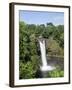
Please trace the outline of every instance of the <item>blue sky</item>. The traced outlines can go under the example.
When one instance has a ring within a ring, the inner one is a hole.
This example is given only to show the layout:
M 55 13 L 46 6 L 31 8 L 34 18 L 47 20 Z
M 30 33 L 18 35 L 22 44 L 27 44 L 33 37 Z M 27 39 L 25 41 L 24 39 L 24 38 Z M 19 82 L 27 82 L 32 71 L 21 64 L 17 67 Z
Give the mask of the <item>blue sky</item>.
M 28 11 L 20 10 L 19 13 L 19 20 L 22 21 L 23 21 L 28 24 L 37 24 L 35 25 L 40 24 L 45 24 L 51 22 L 55 25 L 60 25 L 58 24 L 64 25 L 64 13 L 62 12 L 52 12 L 38 11 Z

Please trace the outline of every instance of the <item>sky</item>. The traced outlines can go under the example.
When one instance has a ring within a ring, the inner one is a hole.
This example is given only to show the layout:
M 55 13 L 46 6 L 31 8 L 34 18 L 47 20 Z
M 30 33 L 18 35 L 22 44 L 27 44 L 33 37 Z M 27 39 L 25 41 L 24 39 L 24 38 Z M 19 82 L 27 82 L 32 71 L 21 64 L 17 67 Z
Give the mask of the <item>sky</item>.
M 47 12 L 43 11 L 30 11 L 20 10 L 19 13 L 19 20 L 22 21 L 23 21 L 27 24 L 34 24 L 39 25 L 37 24 L 41 25 L 39 24 L 53 23 L 55 25 L 64 25 L 64 13 L 62 12 L 51 12 L 45 11 Z

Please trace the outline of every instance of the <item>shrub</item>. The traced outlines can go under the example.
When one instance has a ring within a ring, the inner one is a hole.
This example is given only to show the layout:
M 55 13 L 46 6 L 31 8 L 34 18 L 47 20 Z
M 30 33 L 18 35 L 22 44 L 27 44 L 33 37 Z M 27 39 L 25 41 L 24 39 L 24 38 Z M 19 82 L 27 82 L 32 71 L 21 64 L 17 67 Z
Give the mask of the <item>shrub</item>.
M 48 77 L 54 77 L 52 78 L 57 77 L 63 77 L 64 75 L 64 71 L 59 69 L 58 69 L 48 72 Z

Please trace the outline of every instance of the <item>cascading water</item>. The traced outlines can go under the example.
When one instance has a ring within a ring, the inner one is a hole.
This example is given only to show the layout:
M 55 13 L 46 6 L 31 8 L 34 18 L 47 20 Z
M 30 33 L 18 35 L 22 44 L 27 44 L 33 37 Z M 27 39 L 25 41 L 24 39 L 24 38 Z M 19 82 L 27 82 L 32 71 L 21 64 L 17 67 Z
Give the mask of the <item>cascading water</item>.
M 50 71 L 54 69 L 54 67 L 48 65 L 47 63 L 46 54 L 45 43 L 45 39 L 41 38 L 40 40 L 39 38 L 40 49 L 41 53 L 42 65 L 40 68 L 41 68 L 41 71 Z
M 47 66 L 46 55 L 45 44 L 45 40 L 41 40 L 39 41 L 40 45 L 41 54 L 42 62 L 43 66 Z

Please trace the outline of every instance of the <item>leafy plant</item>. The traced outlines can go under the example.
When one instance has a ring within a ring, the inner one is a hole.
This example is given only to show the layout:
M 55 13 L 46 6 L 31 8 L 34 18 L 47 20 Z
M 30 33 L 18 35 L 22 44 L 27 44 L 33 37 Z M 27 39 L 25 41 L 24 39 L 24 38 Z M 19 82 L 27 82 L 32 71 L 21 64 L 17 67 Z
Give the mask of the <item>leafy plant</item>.
M 49 71 L 48 73 L 48 77 L 52 77 L 50 78 L 54 77 L 52 78 L 59 77 L 63 77 L 64 75 L 64 71 L 60 69 L 55 69 L 57 70 Z

